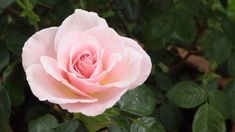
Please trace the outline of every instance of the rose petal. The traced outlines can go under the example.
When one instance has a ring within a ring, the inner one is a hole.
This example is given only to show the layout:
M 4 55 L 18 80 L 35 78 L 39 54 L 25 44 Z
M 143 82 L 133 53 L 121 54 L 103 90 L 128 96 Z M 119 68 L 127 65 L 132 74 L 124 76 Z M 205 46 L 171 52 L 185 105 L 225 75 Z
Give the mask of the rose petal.
M 139 76 L 137 78 L 139 79 L 135 81 L 130 87 L 131 89 L 136 87 L 144 83 L 148 77 L 151 72 L 152 66 L 151 60 L 149 56 L 137 42 L 131 39 L 126 37 L 122 37 L 123 40 L 126 46 L 130 47 L 134 49 L 140 53 L 143 57 L 141 61 L 141 67 Z
M 69 90 L 71 90 L 77 94 L 84 96 L 86 96 L 86 97 L 91 99 L 92 100 L 96 100 L 96 99 L 89 96 L 89 95 L 78 89 L 72 85 L 65 79 L 63 77 L 61 74 L 61 72 L 59 68 L 58 69 L 57 64 L 55 60 L 51 58 L 46 56 L 42 56 L 41 58 L 41 62 L 44 69 L 44 70 L 58 81 L 67 86 Z
M 101 48 L 105 49 L 104 53 L 103 57 L 104 56 L 103 60 L 107 60 L 109 56 L 113 53 L 118 52 L 122 53 L 125 47 L 125 46 L 122 42 L 119 35 L 111 28 L 105 27 L 95 27 L 85 32 L 85 33 L 94 37 L 100 43 L 101 47 Z
M 69 32 L 74 31 L 85 31 L 94 27 L 100 26 L 107 27 L 109 27 L 104 19 L 99 17 L 96 13 L 92 12 L 88 12 L 83 10 L 77 9 L 76 9 L 74 13 L 65 19 L 61 25 L 60 25 L 57 33 L 55 39 L 55 48 L 57 52 L 59 42 L 63 35 Z
M 87 79 L 75 78 L 77 77 L 72 74 L 68 73 L 68 76 L 71 83 L 82 91 L 84 91 L 86 93 L 97 93 L 105 91 L 111 88 L 109 87 L 111 86 L 105 87 L 99 84 L 99 82 L 93 82 Z M 109 59 L 107 63 L 109 64 L 109 65 L 108 69 L 99 75 L 99 79 L 103 79 L 107 74 L 107 73 L 111 71 L 118 62 L 121 61 L 122 57 L 119 53 L 114 53 L 112 54 L 111 54 Z
M 87 103 L 95 102 L 97 100 L 92 100 L 89 98 L 82 96 L 80 96 L 70 91 L 70 89 L 61 83 L 56 80 L 44 71 L 43 67 L 39 64 L 34 64 L 30 66 L 29 66 L 26 71 L 27 79 L 31 89 L 34 95 L 37 97 L 42 101 L 47 100 L 53 103 L 61 104 L 66 103 L 76 103 L 80 102 Z
M 103 86 L 110 87 L 121 87 L 119 88 L 126 87 L 131 87 L 130 84 L 134 83 L 138 78 L 139 74 L 140 76 L 141 65 L 141 61 L 143 56 L 134 49 L 132 48 L 126 47 L 124 51 L 123 52 L 123 59 L 116 64 L 114 68 L 110 71 L 101 83 Z
M 66 104 L 62 104 L 60 105 L 63 109 L 67 109 L 70 113 L 71 112 L 75 113 L 80 112 L 88 116 L 96 116 L 103 113 L 106 109 L 111 108 L 121 97 L 128 89 L 127 88 L 123 89 L 115 88 L 110 88 L 110 89 L 94 96 L 99 99 L 98 100 L 98 101 L 94 103 L 84 104 L 86 103 L 73 103 L 75 104 L 70 103 Z
M 31 37 L 27 40 L 23 48 L 22 57 L 22 61 L 24 69 L 26 70 L 28 67 L 29 66 L 33 64 L 39 64 L 40 62 L 40 57 L 43 56 L 49 56 L 53 58 L 55 58 L 56 55 L 54 49 L 54 41 L 55 35 L 57 31 L 57 27 L 52 27 L 50 28 L 44 29 L 38 32 L 37 32 Z
M 93 46 L 95 48 L 91 50 L 97 49 L 95 50 L 100 50 L 99 42 L 93 37 L 81 32 L 70 32 L 66 34 L 61 38 L 61 40 L 59 46 L 58 53 L 57 51 L 57 56 L 58 66 L 66 72 L 69 72 L 69 67 L 71 64 L 70 60 L 71 62 L 73 59 L 73 54 L 77 53 L 76 52 L 80 53 L 81 51 L 85 50 L 84 48 L 88 49 Z M 78 50 L 79 49 L 81 50 Z

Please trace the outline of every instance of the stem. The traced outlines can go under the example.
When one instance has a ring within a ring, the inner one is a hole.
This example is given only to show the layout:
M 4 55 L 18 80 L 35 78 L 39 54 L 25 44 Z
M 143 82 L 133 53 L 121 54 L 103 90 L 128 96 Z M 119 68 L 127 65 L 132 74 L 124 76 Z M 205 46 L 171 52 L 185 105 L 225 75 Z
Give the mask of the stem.
M 34 27 L 37 32 L 38 30 L 39 32 L 39 27 L 36 21 L 34 24 Z
M 16 0 L 16 2 L 22 9 L 26 9 L 25 5 L 19 0 Z

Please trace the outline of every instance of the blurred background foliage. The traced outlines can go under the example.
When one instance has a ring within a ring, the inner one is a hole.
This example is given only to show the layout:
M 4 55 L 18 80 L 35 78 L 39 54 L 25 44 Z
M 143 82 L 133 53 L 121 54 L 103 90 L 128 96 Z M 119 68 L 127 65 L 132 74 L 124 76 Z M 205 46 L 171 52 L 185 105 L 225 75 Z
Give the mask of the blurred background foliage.
M 122 132 L 216 132 L 235 131 L 234 127 L 235 115 L 235 41 L 235 0 L 0 0 L 0 126 L 1 132 L 7 132 L 11 131 L 18 132 L 84 132 L 88 131 L 92 132 L 99 131 Z M 126 93 L 114 107 L 108 110 L 103 114 L 96 117 L 88 117 L 78 113 L 72 114 L 62 110 L 56 105 L 45 102 L 39 102 L 37 98 L 33 96 L 26 81 L 24 72 L 21 63 L 21 57 L 22 47 L 27 39 L 38 30 L 52 26 L 59 26 L 66 17 L 74 12 L 78 8 L 96 12 L 102 17 L 106 19 L 110 27 L 114 28 L 121 35 L 130 37 L 138 41 L 141 46 L 146 50 L 151 57 L 153 65 L 152 72 L 146 83 L 139 87 Z

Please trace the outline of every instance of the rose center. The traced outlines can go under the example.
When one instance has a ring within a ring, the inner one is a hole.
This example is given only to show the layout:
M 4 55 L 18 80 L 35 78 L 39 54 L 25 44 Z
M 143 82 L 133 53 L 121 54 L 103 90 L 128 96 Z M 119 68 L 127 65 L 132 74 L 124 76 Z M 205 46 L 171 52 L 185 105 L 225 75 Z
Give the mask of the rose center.
M 76 72 L 80 73 L 83 77 L 88 78 L 91 76 L 94 71 L 96 67 L 97 56 L 95 53 L 94 56 L 91 52 L 87 51 L 83 51 L 85 52 L 80 53 L 76 58 L 73 63 L 73 67 Z

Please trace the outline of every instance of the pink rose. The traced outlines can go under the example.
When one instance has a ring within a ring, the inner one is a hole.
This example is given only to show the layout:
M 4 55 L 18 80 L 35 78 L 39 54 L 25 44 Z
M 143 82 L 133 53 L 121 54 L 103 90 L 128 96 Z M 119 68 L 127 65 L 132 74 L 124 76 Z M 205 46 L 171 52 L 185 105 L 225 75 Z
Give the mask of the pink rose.
M 51 27 L 40 31 L 36 33 L 28 39 L 23 48 L 22 58 L 24 70 L 26 71 L 27 79 L 33 94 L 42 101 L 47 100 L 50 102 L 58 104 L 64 109 L 66 109 L 70 112 L 80 112 L 89 116 L 95 116 L 102 113 L 108 108 L 112 107 L 127 90 L 135 88 L 140 85 L 146 80 L 150 73 L 152 64 L 150 58 L 143 49 L 139 46 L 137 42 L 131 39 L 118 35 L 113 29 L 109 27 L 104 19 L 100 18 L 96 13 L 77 9 L 74 13 L 65 19 L 59 27 Z

